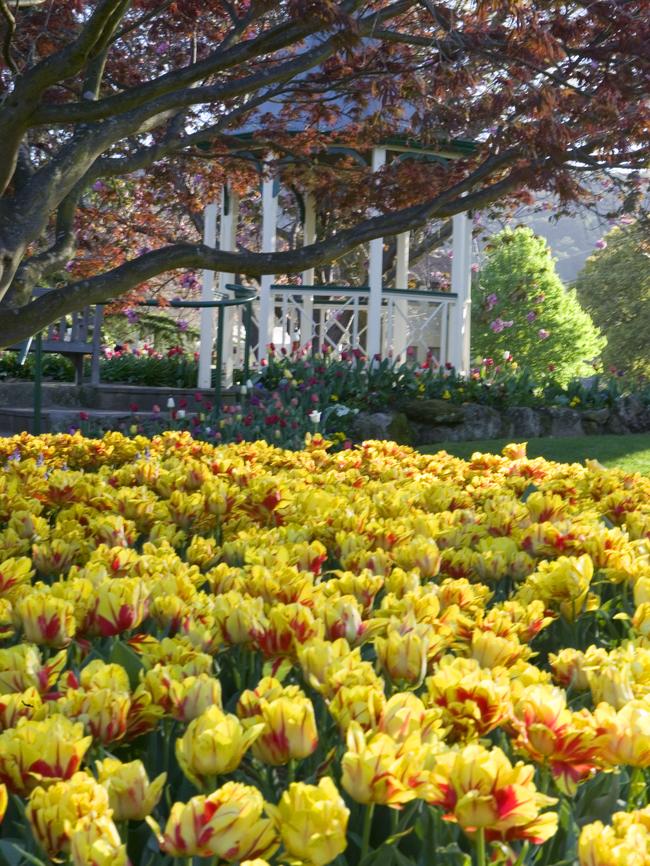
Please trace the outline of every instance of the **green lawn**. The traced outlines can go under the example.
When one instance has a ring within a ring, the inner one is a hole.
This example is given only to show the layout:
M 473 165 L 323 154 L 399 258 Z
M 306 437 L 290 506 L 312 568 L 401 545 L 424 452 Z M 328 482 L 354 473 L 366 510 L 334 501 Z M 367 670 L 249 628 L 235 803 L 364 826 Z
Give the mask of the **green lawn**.
M 630 435 L 610 435 L 563 438 L 535 438 L 528 440 L 527 454 L 532 457 L 541 456 L 554 461 L 583 463 L 585 459 L 597 459 L 607 467 L 623 469 L 627 471 L 650 474 L 650 434 L 632 434 Z M 502 448 L 510 441 L 522 441 L 515 438 L 509 439 L 478 440 L 465 442 L 452 442 L 426 446 L 422 446 L 420 450 L 426 453 L 433 453 L 442 449 L 458 457 L 467 458 L 477 451 L 493 453 L 500 453 Z

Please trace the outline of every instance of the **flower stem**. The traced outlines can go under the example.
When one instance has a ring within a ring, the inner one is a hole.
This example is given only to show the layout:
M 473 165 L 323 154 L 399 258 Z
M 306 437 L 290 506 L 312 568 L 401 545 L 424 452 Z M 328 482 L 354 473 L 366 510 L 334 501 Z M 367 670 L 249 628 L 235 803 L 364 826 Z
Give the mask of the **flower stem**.
M 361 850 L 359 864 L 362 864 L 369 852 L 370 836 L 375 803 L 371 803 L 366 806 L 363 825 Z
M 485 829 L 482 827 L 477 830 L 475 839 L 476 845 L 476 858 L 477 866 L 486 866 L 487 862 L 486 858 Z

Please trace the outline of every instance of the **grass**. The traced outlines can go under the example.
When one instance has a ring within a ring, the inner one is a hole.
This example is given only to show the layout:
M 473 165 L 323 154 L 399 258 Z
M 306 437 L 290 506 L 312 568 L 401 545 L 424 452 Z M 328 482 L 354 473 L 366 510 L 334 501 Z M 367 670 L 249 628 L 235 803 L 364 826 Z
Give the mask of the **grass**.
M 628 435 L 610 435 L 563 438 L 535 438 L 528 440 L 527 454 L 532 457 L 541 456 L 557 462 L 583 463 L 585 459 L 596 459 L 608 468 L 618 468 L 630 472 L 650 473 L 650 434 L 630 434 Z M 424 446 L 420 450 L 426 453 L 433 453 L 442 449 L 453 455 L 466 459 L 477 451 L 492 453 L 500 453 L 502 448 L 510 441 L 523 441 L 515 437 L 511 439 L 478 440 L 463 442 L 453 442 Z

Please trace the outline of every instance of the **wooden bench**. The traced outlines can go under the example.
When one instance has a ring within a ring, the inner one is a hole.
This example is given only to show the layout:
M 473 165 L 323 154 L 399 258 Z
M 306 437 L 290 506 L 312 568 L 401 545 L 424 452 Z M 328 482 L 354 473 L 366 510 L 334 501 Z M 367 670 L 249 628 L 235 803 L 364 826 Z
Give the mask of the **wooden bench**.
M 72 362 L 75 369 L 75 384 L 82 385 L 84 356 L 91 355 L 91 373 L 90 380 L 93 385 L 99 384 L 100 374 L 101 332 L 103 317 L 103 305 L 85 307 L 79 311 L 63 316 L 60 320 L 49 325 L 42 338 L 41 348 L 42 352 L 60 354 Z M 32 337 L 27 341 L 12 348 L 20 353 L 21 363 L 26 359 L 28 352 L 34 348 Z M 48 290 L 36 290 L 33 296 L 41 296 Z

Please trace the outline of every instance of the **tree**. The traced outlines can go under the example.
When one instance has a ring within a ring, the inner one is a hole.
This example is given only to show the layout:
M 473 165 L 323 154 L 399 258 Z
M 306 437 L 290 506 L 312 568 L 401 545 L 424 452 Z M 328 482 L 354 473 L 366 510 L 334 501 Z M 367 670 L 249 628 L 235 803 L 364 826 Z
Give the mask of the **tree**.
M 576 290 L 582 304 L 607 337 L 607 345 L 603 353 L 603 363 L 618 370 L 650 376 L 650 224 L 644 219 L 633 224 L 614 228 L 608 233 L 597 252 L 588 259 L 576 280 Z
M 0 133 L 0 345 L 13 344 L 62 314 L 89 303 L 106 301 L 176 270 L 206 267 L 241 274 L 294 273 L 335 260 L 374 237 L 386 237 L 533 190 L 550 189 L 567 201 L 581 196 L 580 173 L 643 166 L 647 160 L 650 10 L 646 0 L 550 3 L 545 0 L 481 0 L 463 5 L 447 0 L 245 0 L 0 0 L 0 22 L 3 26 Z M 255 183 L 250 154 L 270 160 L 296 188 L 316 190 L 320 205 L 338 216 L 327 237 L 308 247 L 268 253 L 214 251 L 196 241 L 197 223 L 185 215 L 170 223 L 163 200 L 176 197 L 191 214 L 216 193 L 226 176 L 246 188 Z M 379 176 L 341 156 L 335 164 L 322 157 L 330 144 L 366 147 L 403 132 L 436 149 L 462 137 L 478 142 L 462 158 L 444 162 L 394 161 Z M 33 287 L 47 283 L 56 289 L 32 301 Z
M 599 356 L 605 342 L 589 316 L 580 305 L 574 290 L 565 288 L 555 269 L 555 265 L 546 241 L 527 228 L 519 227 L 515 230 L 507 229 L 495 236 L 487 248 L 486 264 L 480 271 L 473 301 L 472 332 L 472 352 L 477 355 L 499 359 L 509 351 L 517 362 L 540 376 L 552 371 L 555 377 L 564 381 L 590 372 L 589 364 Z

